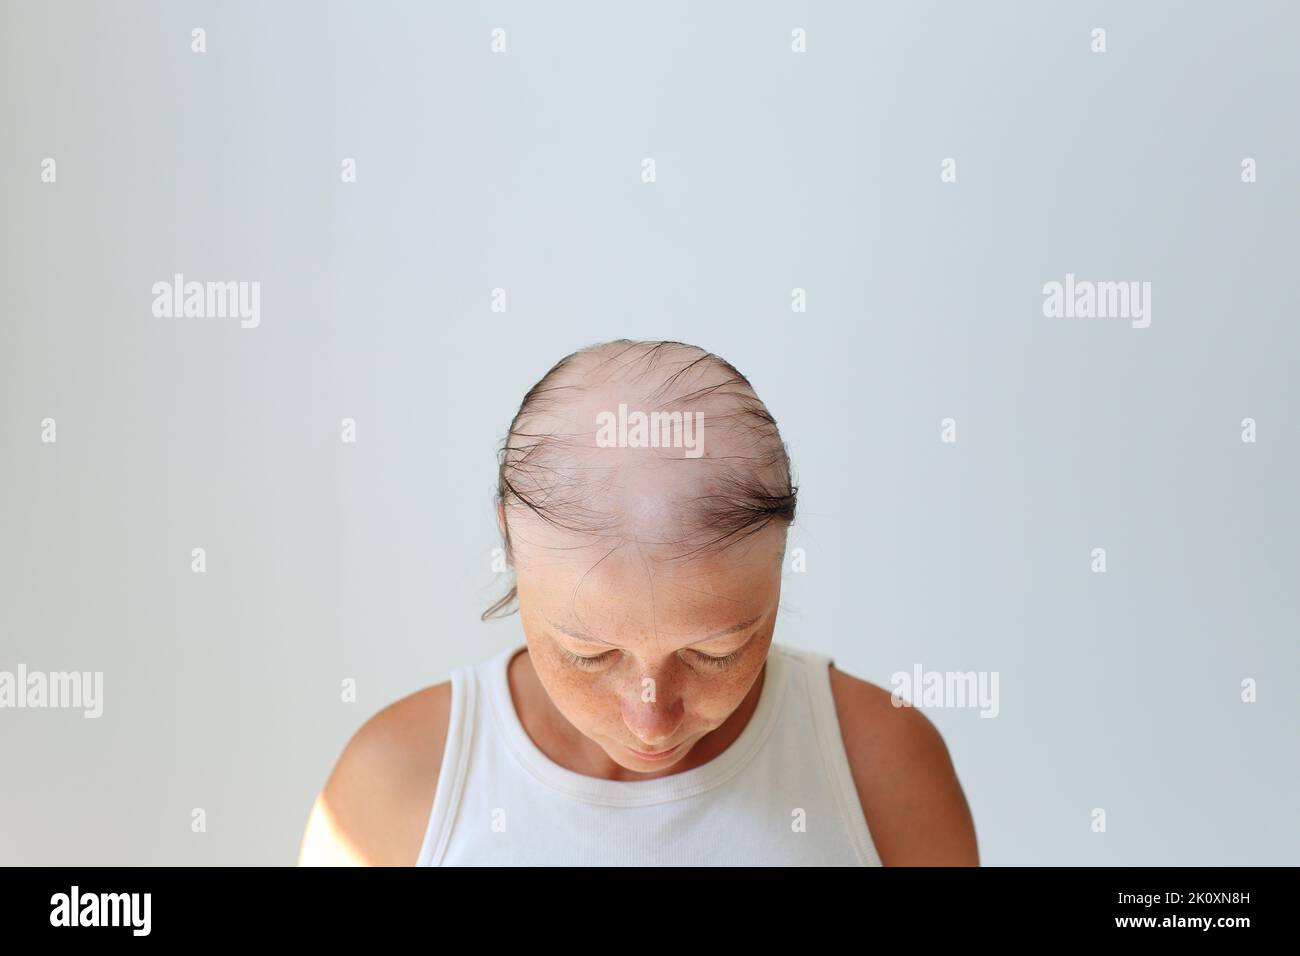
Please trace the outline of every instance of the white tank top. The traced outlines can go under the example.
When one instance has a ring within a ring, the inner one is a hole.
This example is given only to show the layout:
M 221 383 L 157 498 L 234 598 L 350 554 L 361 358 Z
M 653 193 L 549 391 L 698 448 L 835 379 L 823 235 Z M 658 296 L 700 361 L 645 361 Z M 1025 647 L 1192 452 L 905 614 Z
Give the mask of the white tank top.
M 579 774 L 552 761 L 530 740 L 515 710 L 507 678 L 508 662 L 527 645 L 520 644 L 484 661 L 452 671 L 450 720 L 436 793 L 417 866 L 537 865 L 656 866 L 840 866 L 881 865 L 851 775 L 830 686 L 829 657 L 772 643 L 758 704 L 739 737 L 722 753 L 703 765 L 675 774 L 646 780 L 614 781 Z

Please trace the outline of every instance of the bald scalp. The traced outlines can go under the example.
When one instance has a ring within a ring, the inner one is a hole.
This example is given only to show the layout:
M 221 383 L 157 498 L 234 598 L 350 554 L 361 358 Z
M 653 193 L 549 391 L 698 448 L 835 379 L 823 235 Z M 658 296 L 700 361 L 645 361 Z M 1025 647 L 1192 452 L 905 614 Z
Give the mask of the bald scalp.
M 505 517 L 503 532 L 508 557 L 513 560 L 516 547 L 609 550 L 632 544 L 658 562 L 678 562 L 718 553 L 776 523 L 788 526 L 794 519 L 796 496 L 787 452 L 775 421 L 746 378 L 721 357 L 685 343 L 618 340 L 588 347 L 563 358 L 526 394 L 499 453 L 498 500 Z M 698 424 L 699 448 L 663 440 L 671 430 L 653 433 L 635 427 L 638 421 Z M 610 419 L 615 415 L 632 425 L 618 430 L 621 441 L 610 444 Z M 515 600 L 514 589 L 483 616 L 493 616 Z

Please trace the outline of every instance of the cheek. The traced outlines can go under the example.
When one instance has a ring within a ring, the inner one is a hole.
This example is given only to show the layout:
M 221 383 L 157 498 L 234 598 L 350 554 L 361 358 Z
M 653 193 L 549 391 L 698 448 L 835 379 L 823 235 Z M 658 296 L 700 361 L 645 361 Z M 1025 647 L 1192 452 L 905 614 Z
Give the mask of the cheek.
M 534 667 L 553 704 L 570 722 L 582 730 L 608 720 L 601 715 L 611 713 L 618 719 L 618 698 L 604 674 L 586 672 L 572 665 L 556 650 L 549 650 L 539 659 L 534 658 Z
M 720 672 L 702 675 L 691 684 L 689 709 L 699 718 L 714 726 L 721 724 L 741 705 L 756 679 L 765 659 L 761 655 L 755 655 L 752 661 L 748 659 L 738 662 L 732 667 Z
M 743 702 L 758 680 L 769 655 L 772 639 L 771 631 L 755 637 L 741 658 L 731 667 L 721 671 L 702 674 L 690 683 L 688 709 L 697 719 L 715 728 L 724 722 Z

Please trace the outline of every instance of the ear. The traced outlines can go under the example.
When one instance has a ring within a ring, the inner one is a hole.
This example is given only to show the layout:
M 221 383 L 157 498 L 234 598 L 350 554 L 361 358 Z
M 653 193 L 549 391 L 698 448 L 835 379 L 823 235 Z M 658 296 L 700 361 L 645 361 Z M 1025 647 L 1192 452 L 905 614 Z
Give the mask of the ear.
M 496 512 L 499 529 L 504 537 L 505 532 L 505 514 L 503 502 L 498 501 L 496 505 Z

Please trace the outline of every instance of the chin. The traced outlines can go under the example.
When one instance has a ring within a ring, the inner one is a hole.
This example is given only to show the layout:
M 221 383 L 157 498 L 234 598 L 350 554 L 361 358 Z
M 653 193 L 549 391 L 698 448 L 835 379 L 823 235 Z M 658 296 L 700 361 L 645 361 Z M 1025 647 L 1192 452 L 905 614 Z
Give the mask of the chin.
M 620 756 L 617 760 L 621 765 L 630 769 L 646 772 L 671 766 L 678 762 L 690 751 L 692 742 L 688 741 L 681 744 L 669 755 L 656 759 L 638 757 L 636 754 L 620 748 Z

